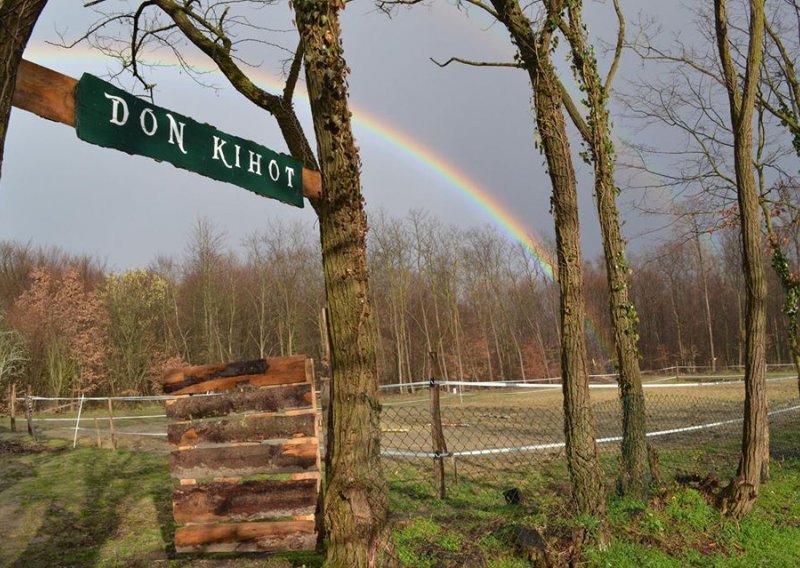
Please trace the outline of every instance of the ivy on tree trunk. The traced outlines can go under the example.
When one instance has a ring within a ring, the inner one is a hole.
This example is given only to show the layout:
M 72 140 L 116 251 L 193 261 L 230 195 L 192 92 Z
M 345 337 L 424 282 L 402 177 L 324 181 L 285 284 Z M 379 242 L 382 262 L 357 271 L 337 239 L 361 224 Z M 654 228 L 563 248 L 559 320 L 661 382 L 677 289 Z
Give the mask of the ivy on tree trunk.
M 330 334 L 332 349 L 331 409 L 329 413 L 327 475 L 324 512 L 328 533 L 327 566 L 348 567 L 374 566 L 379 559 L 378 540 L 386 520 L 387 506 L 380 461 L 379 405 L 367 274 L 366 251 L 367 224 L 360 184 L 360 157 L 352 134 L 346 82 L 347 69 L 340 40 L 339 10 L 345 7 L 343 1 L 302 0 L 294 2 L 297 26 L 303 43 L 306 78 L 318 148 L 318 156 L 324 192 L 321 202 L 315 205 L 319 216 L 327 304 L 330 312 Z

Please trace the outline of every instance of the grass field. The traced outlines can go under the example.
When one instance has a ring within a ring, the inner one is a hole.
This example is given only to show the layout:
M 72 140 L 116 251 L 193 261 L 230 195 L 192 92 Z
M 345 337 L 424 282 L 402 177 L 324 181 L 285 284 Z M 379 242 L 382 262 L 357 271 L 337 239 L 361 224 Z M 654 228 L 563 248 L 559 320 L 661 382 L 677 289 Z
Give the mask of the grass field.
M 390 548 L 401 565 L 422 567 L 449 566 L 523 567 L 542 546 L 553 561 L 591 566 L 800 566 L 800 412 L 790 412 L 772 417 L 772 480 L 763 490 L 754 513 L 738 525 L 724 521 L 708 503 L 708 493 L 730 477 L 735 469 L 741 423 L 657 438 L 660 475 L 648 504 L 615 497 L 614 486 L 618 460 L 617 443 L 601 444 L 601 457 L 608 482 L 612 543 L 607 550 L 575 546 L 576 535 L 593 530 L 592 520 L 575 518 L 568 504 L 569 485 L 562 451 L 522 452 L 486 459 L 467 455 L 447 462 L 448 498 L 442 502 L 433 496 L 430 459 L 384 459 L 392 513 Z M 101 432 L 104 448 L 95 448 L 94 417 L 102 418 L 105 410 L 99 405 L 84 409 L 87 431 L 81 430 L 77 449 L 71 450 L 74 421 L 36 423 L 39 440 L 34 444 L 26 434 L 9 432 L 4 418 L 0 431 L 0 566 L 319 566 L 323 560 L 315 553 L 257 556 L 175 557 L 171 545 L 174 529 L 166 442 L 160 438 L 119 435 L 121 450 L 110 450 L 106 432 Z M 451 451 L 560 439 L 560 390 L 474 389 L 442 396 L 445 433 Z M 649 430 L 707 422 L 740 415 L 743 387 L 738 384 L 648 390 Z M 425 451 L 430 441 L 427 388 L 414 393 L 384 397 L 384 448 L 411 434 L 411 418 L 419 422 L 413 444 Z M 592 390 L 599 437 L 618 431 L 618 407 L 615 389 Z M 799 404 L 796 381 L 775 380 L 768 383 L 771 409 Z M 158 419 L 115 420 L 116 430 L 163 432 L 166 422 Z M 159 404 L 115 406 L 115 415 L 156 415 L 164 410 Z M 502 491 L 516 487 L 523 498 L 519 504 L 507 504 Z M 40 414 L 36 417 L 74 418 L 74 413 Z

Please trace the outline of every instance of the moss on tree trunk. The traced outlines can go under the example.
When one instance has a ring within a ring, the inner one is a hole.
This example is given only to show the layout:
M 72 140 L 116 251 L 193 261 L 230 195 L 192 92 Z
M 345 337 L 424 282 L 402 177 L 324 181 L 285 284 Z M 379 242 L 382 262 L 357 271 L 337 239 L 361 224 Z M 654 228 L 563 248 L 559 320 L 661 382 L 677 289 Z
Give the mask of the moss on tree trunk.
M 327 565 L 347 568 L 374 565 L 377 558 L 377 541 L 386 519 L 386 494 L 380 465 L 379 428 L 379 405 L 366 264 L 366 238 L 367 226 L 360 186 L 360 160 L 351 129 L 346 82 L 347 69 L 340 40 L 339 11 L 345 3 L 320 0 L 294 1 L 297 25 L 303 43 L 306 77 L 316 136 L 324 196 L 316 206 L 319 217 L 327 304 L 330 314 L 330 336 L 332 347 L 331 409 L 329 414 L 327 476 L 324 510 L 328 538 Z
M 555 70 L 550 59 L 552 26 L 554 22 L 551 18 L 538 33 L 534 32 L 530 21 L 524 14 L 517 0 L 492 0 L 500 20 L 510 32 L 532 84 L 537 125 L 552 187 L 551 201 L 554 213 L 558 262 L 558 282 L 560 291 L 561 359 L 564 402 L 566 450 L 574 500 L 580 514 L 594 516 L 601 524 L 601 540 L 605 540 L 605 524 L 607 511 L 605 489 L 594 436 L 594 426 L 589 395 L 585 329 L 585 303 L 583 289 L 576 179 L 565 122 L 561 108 L 562 100 Z

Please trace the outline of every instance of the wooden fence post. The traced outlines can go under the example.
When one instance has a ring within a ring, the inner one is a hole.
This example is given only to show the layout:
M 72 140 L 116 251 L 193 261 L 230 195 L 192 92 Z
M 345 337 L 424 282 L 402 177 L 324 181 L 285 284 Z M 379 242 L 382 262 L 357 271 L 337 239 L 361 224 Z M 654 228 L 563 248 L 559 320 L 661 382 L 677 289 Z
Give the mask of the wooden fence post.
M 446 491 L 444 471 L 444 461 L 447 451 L 443 430 L 441 417 L 440 398 L 439 386 L 435 377 L 437 366 L 437 357 L 435 352 L 429 352 L 432 362 L 432 371 L 433 376 L 430 381 L 431 411 L 431 430 L 434 456 L 433 459 L 435 487 L 441 500 L 446 498 Z
M 30 393 L 30 388 L 26 389 L 25 406 L 25 411 L 27 424 L 27 428 L 29 435 L 35 439 L 35 437 L 32 420 L 33 406 L 33 402 Z
M 16 432 L 16 384 L 12 382 L 11 386 L 10 395 L 9 411 L 10 413 L 10 428 L 11 432 Z
M 115 432 L 114 424 L 113 419 L 113 410 L 112 401 L 110 397 L 107 400 L 108 411 L 109 417 L 109 424 L 111 437 L 111 441 L 113 449 L 117 451 L 117 438 Z

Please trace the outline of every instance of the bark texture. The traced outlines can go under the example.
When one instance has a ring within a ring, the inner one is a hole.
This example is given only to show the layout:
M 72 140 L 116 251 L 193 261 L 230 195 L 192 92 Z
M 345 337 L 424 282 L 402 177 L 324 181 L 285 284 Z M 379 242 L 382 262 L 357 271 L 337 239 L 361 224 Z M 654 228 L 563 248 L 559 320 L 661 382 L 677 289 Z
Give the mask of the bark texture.
M 327 303 L 330 314 L 330 337 L 332 348 L 331 406 L 328 431 L 327 482 L 324 504 L 324 513 L 328 535 L 327 566 L 348 568 L 375 565 L 377 558 L 377 541 L 386 519 L 386 499 L 379 456 L 379 406 L 368 288 L 366 257 L 366 238 L 367 226 L 360 186 L 360 159 L 352 133 L 347 97 L 346 75 L 348 71 L 343 55 L 340 36 L 339 12 L 344 6 L 344 1 L 303 0 L 294 2 L 297 25 L 304 48 L 306 79 L 317 142 L 324 197 L 316 206 L 319 217 Z
M 4 145 L 8 127 L 17 72 L 22 56 L 35 24 L 48 0 L 0 0 L 0 174 L 1 176 L 4 151 Z
M 641 497 L 646 494 L 649 483 L 649 474 L 646 435 L 645 406 L 639 363 L 638 338 L 638 315 L 630 295 L 629 269 L 626 261 L 624 240 L 620 228 L 616 199 L 617 189 L 614 180 L 616 158 L 609 128 L 610 120 L 607 106 L 609 86 L 600 79 L 596 58 L 587 41 L 582 16 L 582 1 L 570 0 L 568 10 L 569 22 L 565 32 L 571 48 L 573 64 L 586 95 L 586 105 L 589 111 L 588 124 L 578 126 L 590 150 L 594 170 L 596 203 L 600 224 L 609 295 L 609 310 L 615 342 L 623 417 L 622 464 L 620 487 L 623 493 Z M 622 31 L 622 19 L 620 15 L 620 26 Z
M 745 388 L 744 421 L 741 454 L 736 478 L 722 491 L 720 503 L 723 511 L 738 520 L 749 513 L 757 497 L 762 477 L 768 477 L 768 423 L 765 376 L 766 372 L 766 284 L 761 244 L 759 198 L 753 165 L 753 119 L 756 88 L 761 60 L 764 28 L 764 0 L 750 0 L 749 43 L 743 87 L 739 87 L 739 78 L 733 63 L 728 28 L 727 4 L 725 0 L 715 0 L 715 29 L 720 61 L 728 93 L 731 122 L 734 138 L 734 160 L 740 216 L 744 274 L 746 290 Z
M 589 395 L 584 322 L 585 306 L 583 291 L 577 195 L 577 186 L 564 117 L 561 110 L 562 102 L 560 87 L 550 56 L 553 20 L 549 19 L 537 34 L 516 0 L 492 0 L 493 5 L 500 20 L 510 32 L 532 83 L 537 124 L 552 186 L 551 202 L 554 210 L 558 264 L 558 280 L 560 292 L 561 346 L 561 359 L 563 383 L 566 449 L 574 499 L 580 514 L 595 516 L 600 522 L 604 539 L 606 512 L 605 489 L 594 436 L 594 426 Z M 559 13 L 565 6 L 560 2 L 549 2 L 548 9 Z

